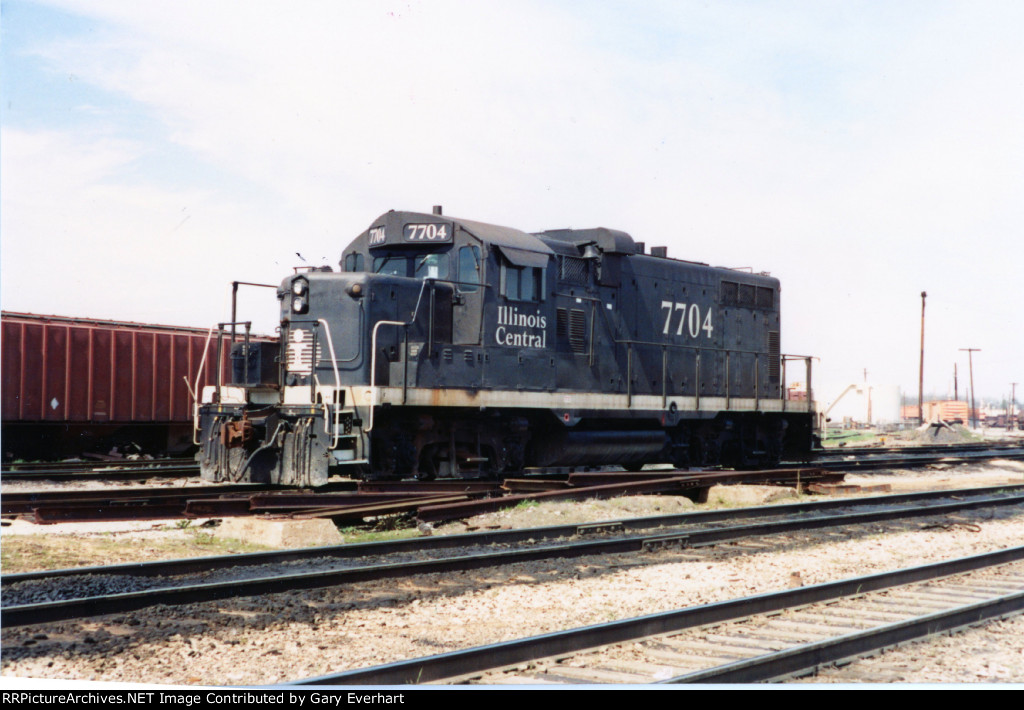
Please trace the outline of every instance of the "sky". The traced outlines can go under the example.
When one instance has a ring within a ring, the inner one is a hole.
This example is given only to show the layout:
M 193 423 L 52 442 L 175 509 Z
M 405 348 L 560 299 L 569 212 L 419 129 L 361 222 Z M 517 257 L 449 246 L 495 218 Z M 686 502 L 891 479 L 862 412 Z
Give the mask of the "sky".
M 275 284 L 302 264 L 337 266 L 343 247 L 388 209 L 425 211 L 440 203 L 446 214 L 533 231 L 564 227 L 621 229 L 677 258 L 768 272 L 782 280 L 782 351 L 815 357 L 815 398 L 827 403 L 852 381 L 894 385 L 917 397 L 922 291 L 926 291 L 925 391 L 952 396 L 955 363 L 964 395 L 970 347 L 978 396 L 1002 400 L 1016 381 L 1018 402 L 1024 400 L 1024 239 L 1024 2 L 973 1 L 631 2 L 439 0 L 253 1 L 1 0 L 0 16 L 0 302 L 5 310 L 205 327 L 229 317 L 231 280 Z M 239 314 L 269 333 L 278 317 L 272 290 L 245 289 Z

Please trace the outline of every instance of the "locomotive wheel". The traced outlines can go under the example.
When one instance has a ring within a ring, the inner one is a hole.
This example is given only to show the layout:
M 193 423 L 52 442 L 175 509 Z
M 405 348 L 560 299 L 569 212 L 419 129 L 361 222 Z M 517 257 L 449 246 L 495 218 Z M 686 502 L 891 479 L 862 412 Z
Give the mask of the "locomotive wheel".
M 708 451 L 704 440 L 699 435 L 695 435 L 692 439 L 688 451 L 691 465 L 699 466 L 703 466 L 707 465 L 708 457 Z
M 488 447 L 483 447 L 479 454 L 475 451 L 462 451 L 461 455 L 457 450 L 456 461 L 461 458 L 463 463 L 458 464 L 457 478 L 463 479 L 486 480 L 497 480 L 499 472 L 495 464 L 494 452 Z
M 526 447 L 527 438 L 525 436 L 505 437 L 504 444 L 504 450 L 502 451 L 505 463 L 502 473 L 507 476 L 522 474 L 525 465 Z
M 387 480 L 400 479 L 412 474 L 416 460 L 414 447 L 411 437 L 401 432 L 390 431 L 374 441 L 373 451 L 375 452 L 371 475 L 367 480 Z
M 441 461 L 440 447 L 436 445 L 428 445 L 423 448 L 420 455 L 416 478 L 425 481 L 435 480 L 440 473 Z
M 687 469 L 691 466 L 690 462 L 689 449 L 684 445 L 672 447 L 670 455 L 670 460 L 673 466 L 678 469 Z

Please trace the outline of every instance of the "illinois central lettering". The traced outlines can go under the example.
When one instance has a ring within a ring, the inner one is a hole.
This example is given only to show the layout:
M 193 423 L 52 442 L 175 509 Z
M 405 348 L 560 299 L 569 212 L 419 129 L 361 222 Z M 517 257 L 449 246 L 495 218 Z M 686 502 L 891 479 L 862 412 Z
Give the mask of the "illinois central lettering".
M 533 348 L 546 348 L 546 335 L 547 321 L 545 316 L 534 314 L 520 313 L 517 307 L 499 306 L 495 336 L 497 344 L 505 346 Z

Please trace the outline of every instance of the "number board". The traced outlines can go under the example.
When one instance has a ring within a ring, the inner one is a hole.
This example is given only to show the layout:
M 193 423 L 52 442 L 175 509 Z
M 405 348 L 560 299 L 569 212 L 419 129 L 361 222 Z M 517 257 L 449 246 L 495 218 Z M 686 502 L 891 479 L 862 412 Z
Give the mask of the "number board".
M 408 224 L 404 225 L 403 236 L 403 241 L 411 243 L 444 243 L 453 241 L 451 224 L 446 223 L 431 223 L 427 224 Z

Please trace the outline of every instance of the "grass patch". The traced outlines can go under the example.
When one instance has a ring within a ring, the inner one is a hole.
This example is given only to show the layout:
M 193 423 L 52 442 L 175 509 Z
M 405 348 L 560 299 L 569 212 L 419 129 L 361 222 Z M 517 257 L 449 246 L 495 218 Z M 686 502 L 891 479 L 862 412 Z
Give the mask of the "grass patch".
M 822 440 L 822 444 L 824 448 L 830 448 L 853 444 L 862 445 L 869 443 L 877 443 L 879 440 L 879 434 L 872 432 L 848 432 L 838 433 L 834 430 L 830 430 L 827 438 Z
M 0 553 L 0 566 L 4 573 L 8 573 L 172 559 L 264 551 L 272 548 L 236 540 L 222 539 L 200 529 L 188 529 L 184 535 L 164 538 L 134 538 L 127 534 L 109 534 L 82 536 L 37 534 L 27 535 L 4 535 Z
M 345 543 L 351 544 L 388 541 L 419 537 L 420 533 L 416 526 L 414 516 L 408 513 L 403 513 L 392 515 L 382 516 L 364 524 L 338 528 Z
M 376 530 L 363 527 L 350 526 L 339 529 L 343 537 L 345 544 L 352 544 L 374 542 L 379 542 L 420 537 L 420 532 L 414 527 L 409 528 L 386 530 Z

